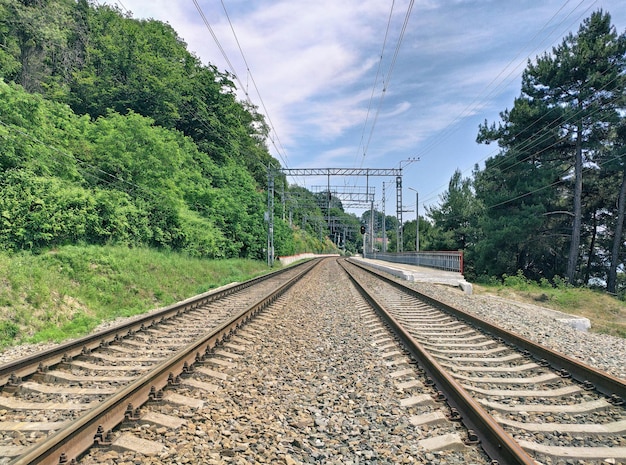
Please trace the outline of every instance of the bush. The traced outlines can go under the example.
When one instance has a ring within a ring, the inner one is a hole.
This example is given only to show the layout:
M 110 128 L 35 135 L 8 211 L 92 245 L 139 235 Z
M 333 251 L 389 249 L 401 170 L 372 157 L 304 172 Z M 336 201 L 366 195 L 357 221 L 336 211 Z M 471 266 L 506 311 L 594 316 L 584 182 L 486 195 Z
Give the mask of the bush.
M 509 276 L 505 274 L 503 276 L 503 282 L 505 286 L 515 288 L 519 290 L 527 290 L 530 284 L 530 282 L 524 275 L 522 270 L 518 270 L 516 276 Z
M 548 279 L 542 277 L 541 279 L 540 277 L 539 287 L 546 289 L 552 288 L 552 285 Z
M 555 288 L 560 289 L 566 289 L 572 287 L 567 281 L 566 279 L 557 275 L 555 275 L 553 279 L 553 283 Z
M 20 329 L 18 325 L 12 322 L 8 321 L 0 321 L 0 346 L 6 346 L 11 344 L 17 339 L 20 334 Z

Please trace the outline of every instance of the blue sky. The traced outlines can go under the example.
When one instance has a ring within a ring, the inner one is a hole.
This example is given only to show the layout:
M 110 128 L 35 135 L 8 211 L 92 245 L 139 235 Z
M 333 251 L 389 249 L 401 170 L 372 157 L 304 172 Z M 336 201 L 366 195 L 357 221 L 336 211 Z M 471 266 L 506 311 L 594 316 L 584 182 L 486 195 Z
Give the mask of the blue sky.
M 415 0 L 400 45 L 399 40 L 411 0 L 221 0 L 196 0 L 226 56 L 227 62 L 193 1 L 151 0 L 108 0 L 136 18 L 153 18 L 170 24 L 203 62 L 215 64 L 220 70 L 232 72 L 231 65 L 254 105 L 268 115 L 273 129 L 269 150 L 287 168 L 403 168 L 403 208 L 415 210 L 415 194 L 409 187 L 420 192 L 420 214 L 427 205 L 436 205 L 456 168 L 469 177 L 474 166 L 497 153 L 498 148 L 475 143 L 479 123 L 499 121 L 499 113 L 510 106 L 519 93 L 521 74 L 528 61 L 559 44 L 567 33 L 577 31 L 583 20 L 599 9 L 609 12 L 618 33 L 626 31 L 626 11 L 621 0 L 447 0 Z M 369 184 L 375 188 L 377 209 L 382 210 L 382 183 L 387 185 L 385 213 L 395 215 L 395 187 L 393 178 L 372 177 Z M 326 184 L 326 178 L 300 177 L 288 181 L 309 188 Z M 365 179 L 331 178 L 332 186 L 365 186 Z

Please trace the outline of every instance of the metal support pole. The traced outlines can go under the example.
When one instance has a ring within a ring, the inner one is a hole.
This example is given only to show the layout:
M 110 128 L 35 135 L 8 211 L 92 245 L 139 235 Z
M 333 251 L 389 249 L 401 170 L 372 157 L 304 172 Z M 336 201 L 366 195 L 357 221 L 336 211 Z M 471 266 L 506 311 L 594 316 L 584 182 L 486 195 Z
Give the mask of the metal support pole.
M 330 204 L 331 200 L 330 179 L 330 175 L 328 175 L 327 178 L 327 222 L 329 229 L 329 233 L 332 233 L 332 230 L 330 230 Z
M 402 201 L 402 177 L 397 175 L 396 180 L 397 214 L 398 221 L 397 232 L 397 252 L 399 253 L 403 251 L 403 233 L 402 214 L 403 210 Z
M 409 187 L 408 189 L 414 191 L 416 194 L 416 246 L 416 252 L 419 252 L 419 194 L 417 190 Z
M 368 252 L 373 254 L 374 232 L 374 222 L 373 218 L 374 212 L 373 201 L 372 197 L 370 204 L 370 221 L 368 227 L 368 237 L 369 241 L 368 248 Z M 366 195 L 369 196 L 369 173 L 366 176 Z
M 274 176 L 271 165 L 268 165 L 268 194 L 266 220 L 268 223 L 267 252 L 267 263 L 269 267 L 273 267 L 274 261 L 274 185 Z
M 369 234 L 370 238 L 370 242 L 369 249 L 370 253 L 374 253 L 374 203 L 373 199 L 370 205 L 370 230 Z
M 419 195 L 417 191 L 416 192 L 416 252 L 419 252 Z
M 385 195 L 385 183 L 383 180 L 382 202 L 382 240 L 383 244 L 382 248 L 384 253 L 388 252 L 387 251 L 387 244 L 386 223 L 386 219 L 385 206 L 386 202 Z
M 281 192 L 282 212 L 282 220 L 285 221 L 286 208 L 285 191 L 285 187 L 284 182 L 281 186 Z

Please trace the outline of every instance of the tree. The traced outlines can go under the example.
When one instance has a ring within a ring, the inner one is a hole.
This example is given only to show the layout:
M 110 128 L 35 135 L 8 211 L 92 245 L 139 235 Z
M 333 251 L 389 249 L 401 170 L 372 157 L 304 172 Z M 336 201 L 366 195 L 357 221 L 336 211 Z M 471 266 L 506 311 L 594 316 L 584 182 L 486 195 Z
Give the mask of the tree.
M 626 35 L 617 36 L 609 14 L 598 10 L 585 20 L 576 35 L 569 34 L 561 44 L 553 49 L 552 54 L 545 54 L 527 67 L 522 77 L 522 95 L 531 102 L 541 102 L 547 110 L 555 110 L 559 117 L 552 122 L 558 126 L 562 146 L 571 166 L 573 176 L 572 209 L 572 225 L 566 273 L 569 283 L 575 283 L 580 251 L 580 241 L 582 218 L 583 167 L 594 160 L 594 155 L 609 126 L 619 120 L 617 96 L 624 92 L 624 81 L 620 76 L 624 73 L 626 62 Z
M 555 134 L 544 133 L 541 139 L 528 139 L 524 133 L 527 123 L 534 120 L 536 112 L 517 101 L 513 111 L 502 113 L 504 124 L 496 134 L 505 133 L 498 141 L 503 148 L 501 153 L 485 162 L 485 168 L 474 172 L 474 187 L 477 199 L 483 207 L 482 214 L 476 217 L 481 236 L 473 251 L 473 256 L 477 273 L 492 276 L 516 273 L 519 269 L 532 278 L 551 277 L 562 269 L 558 251 L 562 250 L 564 221 L 569 217 L 560 204 L 558 192 L 553 186 L 560 181 L 561 167 L 551 147 L 556 139 Z M 486 138 L 489 134 L 484 125 L 478 137 Z
M 0 0 L 0 99 L 0 139 L 0 247 L 12 249 L 54 246 L 68 241 L 100 244 L 114 242 L 179 250 L 198 256 L 262 258 L 265 242 L 264 219 L 267 166 L 278 165 L 265 147 L 269 129 L 253 104 L 238 101 L 232 77 L 209 64 L 204 66 L 169 25 L 153 20 L 135 20 L 113 7 L 96 5 L 88 0 Z M 329 245 L 321 238 L 328 230 L 319 208 L 314 209 L 313 222 L 301 212 L 302 229 L 295 244 L 296 229 L 286 222 L 278 225 L 287 251 L 310 246 L 320 251 Z M 330 213 L 335 216 L 346 215 L 338 200 Z M 287 184 L 284 175 L 278 175 L 277 184 Z
M 86 26 L 84 20 L 84 14 L 88 8 L 86 0 L 75 1 L 69 0 L 0 0 L 0 30 L 2 50 L 0 54 L 0 75 L 10 79 L 14 79 L 30 92 L 42 92 L 59 97 L 66 97 L 72 69 L 84 59 Z
M 467 178 L 463 179 L 461 172 L 457 169 L 450 179 L 447 191 L 440 195 L 440 206 L 427 208 L 427 215 L 432 219 L 434 227 L 440 232 L 433 245 L 436 250 L 464 250 L 469 246 L 475 245 L 476 239 L 476 220 L 480 209 L 473 192 L 471 179 Z
M 21 65 L 18 59 L 19 55 L 19 46 L 17 38 L 13 33 L 15 25 L 10 19 L 14 12 L 15 4 L 15 0 L 0 0 L 0 78 L 8 81 L 16 79 L 20 70 Z
M 620 96 L 624 93 L 626 38 L 616 34 L 608 13 L 597 11 L 582 23 L 577 34 L 569 34 L 561 44 L 528 65 L 523 74 L 521 94 L 515 101 L 512 110 L 501 113 L 502 123 L 498 126 L 480 125 L 477 141 L 482 142 L 498 141 L 502 151 L 497 157 L 487 162 L 484 171 L 477 173 L 475 184 L 477 194 L 484 202 L 486 214 L 483 231 L 488 242 L 506 230 L 509 237 L 508 255 L 501 252 L 499 261 L 516 260 L 519 269 L 542 276 L 553 275 L 564 271 L 570 283 L 580 282 L 580 258 L 586 247 L 595 242 L 597 227 L 590 228 L 587 245 L 581 243 L 584 214 L 593 222 L 597 215 L 583 209 L 583 170 L 599 170 L 600 155 L 611 128 L 619 119 Z M 504 242 L 480 243 L 483 254 L 488 254 L 487 250 Z M 588 265 L 592 262 L 593 250 L 586 248 Z M 560 256 L 567 256 L 564 269 Z M 517 250 L 512 250 L 513 244 L 517 244 Z
M 617 293 L 617 271 L 620 260 L 620 253 L 623 243 L 623 231 L 625 218 L 626 202 L 626 120 L 623 119 L 620 125 L 617 126 L 614 133 L 614 144 L 610 144 L 609 156 L 604 169 L 609 169 L 613 168 L 620 173 L 621 177 L 620 187 L 617 198 L 617 211 L 612 243 L 607 282 L 607 291 L 613 293 Z

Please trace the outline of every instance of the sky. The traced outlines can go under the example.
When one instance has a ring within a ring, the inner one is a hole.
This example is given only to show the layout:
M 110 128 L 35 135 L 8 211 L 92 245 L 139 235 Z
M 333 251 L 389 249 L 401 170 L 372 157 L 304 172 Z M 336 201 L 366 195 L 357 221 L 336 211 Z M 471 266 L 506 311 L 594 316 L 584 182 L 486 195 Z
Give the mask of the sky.
M 521 75 L 528 62 L 559 44 L 567 34 L 577 32 L 583 20 L 599 9 L 609 12 L 618 34 L 626 31 L 626 11 L 621 0 L 262 0 L 107 0 L 136 19 L 155 19 L 170 24 L 202 62 L 235 75 L 241 101 L 248 98 L 265 115 L 271 129 L 268 149 L 284 168 L 323 168 L 402 169 L 402 201 L 405 221 L 414 219 L 417 190 L 420 215 L 424 215 L 426 207 L 437 207 L 455 170 L 470 178 L 473 168 L 498 153 L 497 145 L 476 144 L 479 123 L 500 121 L 499 113 L 510 107 L 520 93 Z M 396 215 L 396 186 L 394 177 L 330 177 L 330 185 L 339 191 L 363 188 L 366 184 L 375 191 L 375 208 L 389 215 Z M 289 177 L 288 182 L 313 190 L 328 183 L 327 177 Z M 365 207 L 348 210 L 360 216 Z M 386 199 L 383 206 L 383 182 Z

